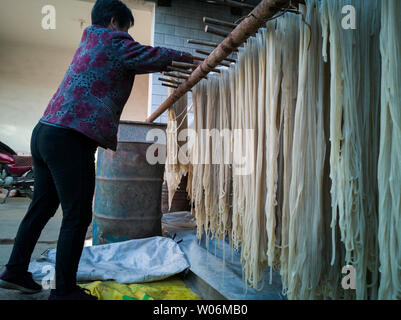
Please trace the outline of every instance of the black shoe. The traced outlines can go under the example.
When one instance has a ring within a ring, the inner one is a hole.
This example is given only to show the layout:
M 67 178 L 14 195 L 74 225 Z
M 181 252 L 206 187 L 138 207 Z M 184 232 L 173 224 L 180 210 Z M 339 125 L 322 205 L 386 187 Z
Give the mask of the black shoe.
M 52 293 L 50 293 L 48 300 L 97 300 L 99 299 L 95 296 L 91 295 L 89 290 L 76 286 L 76 288 L 70 293 L 66 295 L 56 295 Z
M 1 288 L 18 290 L 24 293 L 36 293 L 41 291 L 42 287 L 34 281 L 32 277 L 32 273 L 27 272 L 21 273 L 14 273 L 10 271 L 6 268 L 4 272 L 0 276 L 0 286 Z

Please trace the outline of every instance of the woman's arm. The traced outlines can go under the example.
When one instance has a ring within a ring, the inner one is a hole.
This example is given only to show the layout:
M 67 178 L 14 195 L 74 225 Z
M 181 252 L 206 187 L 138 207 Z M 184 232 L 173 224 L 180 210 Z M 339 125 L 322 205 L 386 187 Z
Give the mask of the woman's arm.
M 155 72 L 167 71 L 167 67 L 171 65 L 172 61 L 177 61 L 182 62 L 193 63 L 192 59 L 180 56 L 183 52 L 162 47 L 155 47 L 143 45 L 130 38 L 128 34 L 126 36 L 122 36 L 114 39 L 114 44 L 118 51 L 122 63 L 125 68 L 138 74 L 152 73 Z

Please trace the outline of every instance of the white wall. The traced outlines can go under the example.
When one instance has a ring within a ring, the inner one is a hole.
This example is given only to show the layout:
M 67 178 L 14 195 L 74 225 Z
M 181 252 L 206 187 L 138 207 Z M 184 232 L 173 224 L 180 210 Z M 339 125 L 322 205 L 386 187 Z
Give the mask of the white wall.
M 0 140 L 8 145 L 16 151 L 26 152 L 30 151 L 29 144 L 31 133 L 33 128 L 42 115 L 49 101 L 54 93 L 57 89 L 74 54 L 74 50 L 60 49 L 48 47 L 28 45 L 12 43 L 2 43 L 0 51 Z
M 16 151 L 30 153 L 30 139 L 32 130 L 42 115 L 49 101 L 58 87 L 72 59 L 81 38 L 83 29 L 90 24 L 90 13 L 94 2 L 71 0 L 0 0 L 0 141 L 4 142 Z M 129 120 L 144 120 L 147 114 L 148 106 L 149 75 L 141 75 L 136 78 L 133 90 L 122 115 L 122 119 Z M 144 44 L 151 44 L 153 13 L 153 5 L 142 5 L 140 10 L 135 8 L 135 1 L 126 3 L 133 9 L 136 22 L 130 33 L 136 40 Z M 41 26 L 42 13 L 41 9 L 44 4 L 54 5 L 56 9 L 56 30 L 43 30 Z

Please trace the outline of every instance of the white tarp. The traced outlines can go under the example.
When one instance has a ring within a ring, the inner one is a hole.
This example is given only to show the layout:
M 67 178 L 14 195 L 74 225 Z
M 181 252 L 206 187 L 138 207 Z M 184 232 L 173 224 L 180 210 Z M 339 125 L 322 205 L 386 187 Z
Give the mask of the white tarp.
M 148 238 L 131 240 L 109 244 L 86 247 L 83 250 L 77 273 L 77 281 L 108 280 L 114 280 L 119 283 L 127 283 L 150 282 L 164 279 L 170 276 L 182 272 L 190 266 L 183 252 L 174 240 L 164 237 L 157 236 Z M 51 249 L 46 252 L 38 259 L 30 263 L 29 270 L 36 281 L 42 280 L 45 276 L 49 277 L 50 272 L 54 272 L 56 256 L 56 249 Z
M 196 221 L 194 217 L 192 215 L 190 211 L 177 211 L 179 212 L 175 212 L 165 213 L 162 218 L 162 225 L 163 235 L 166 233 L 176 230 L 196 229 Z

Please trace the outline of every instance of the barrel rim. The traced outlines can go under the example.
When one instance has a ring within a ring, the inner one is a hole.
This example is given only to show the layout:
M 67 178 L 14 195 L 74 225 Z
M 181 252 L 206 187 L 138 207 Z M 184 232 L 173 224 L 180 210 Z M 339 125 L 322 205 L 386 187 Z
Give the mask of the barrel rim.
M 165 128 L 167 128 L 167 124 L 165 123 L 158 123 L 137 121 L 129 120 L 122 120 L 118 123 L 121 124 L 135 125 L 150 126 L 157 126 Z

